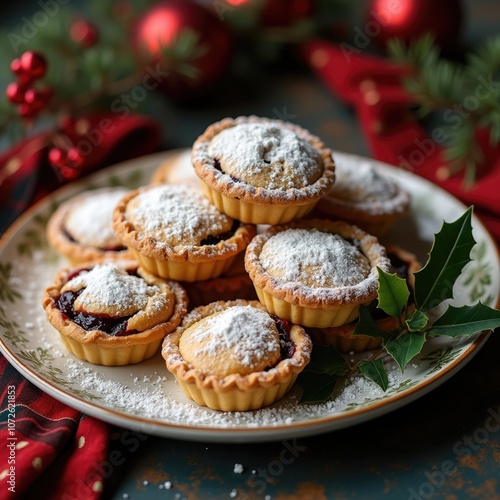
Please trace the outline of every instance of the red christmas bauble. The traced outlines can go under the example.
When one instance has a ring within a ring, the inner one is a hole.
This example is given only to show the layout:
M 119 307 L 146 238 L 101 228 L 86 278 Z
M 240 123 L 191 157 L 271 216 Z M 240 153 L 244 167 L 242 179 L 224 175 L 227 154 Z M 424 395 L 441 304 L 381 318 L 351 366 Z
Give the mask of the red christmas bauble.
M 461 28 L 462 10 L 460 0 L 371 0 L 368 6 L 366 14 L 367 21 L 363 33 L 383 48 L 389 39 L 398 37 L 407 43 L 428 33 L 434 35 L 436 43 L 442 47 L 447 48 L 453 46 L 458 40 Z
M 187 0 L 169 0 L 158 4 L 146 12 L 134 28 L 134 45 L 141 60 L 147 63 L 159 63 L 165 74 L 158 72 L 149 79 L 158 83 L 160 88 L 170 91 L 181 92 L 188 90 L 200 90 L 217 80 L 228 65 L 231 54 L 231 37 L 224 23 L 205 7 Z

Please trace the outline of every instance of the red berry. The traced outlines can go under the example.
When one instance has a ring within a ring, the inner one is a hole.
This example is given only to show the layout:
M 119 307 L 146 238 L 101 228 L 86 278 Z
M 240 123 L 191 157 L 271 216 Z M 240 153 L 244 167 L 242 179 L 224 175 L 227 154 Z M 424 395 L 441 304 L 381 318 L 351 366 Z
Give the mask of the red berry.
M 55 147 L 51 149 L 50 149 L 48 153 L 48 159 L 51 165 L 55 166 L 53 167 L 61 168 L 65 166 L 65 157 L 66 157 L 65 153 L 62 149 Z
M 68 150 L 67 155 L 67 165 L 70 167 L 75 168 L 79 168 L 82 166 L 83 162 L 84 161 L 82 156 L 78 149 L 73 147 Z
M 23 118 L 31 118 L 37 115 L 39 110 L 37 108 L 30 104 L 25 103 L 21 103 L 18 109 L 19 115 Z
M 26 104 L 30 105 L 33 109 L 40 110 L 45 106 L 45 102 L 44 98 L 41 93 L 38 89 L 27 89 L 24 95 L 24 100 Z
M 20 66 L 22 73 L 34 79 L 41 78 L 45 74 L 47 67 L 47 63 L 43 55 L 37 52 L 33 51 L 27 51 L 21 55 L 20 62 Z
M 89 23 L 85 20 L 75 20 L 71 26 L 70 31 L 70 35 L 73 41 L 80 44 L 84 47 L 88 47 L 92 46 L 96 44 L 98 40 L 98 34 L 96 28 Z
M 59 169 L 59 171 L 61 175 L 64 179 L 69 180 L 76 178 L 79 174 L 80 173 L 78 169 L 66 166 L 64 166 Z
M 25 99 L 26 86 L 18 82 L 11 82 L 6 88 L 6 95 L 10 102 L 18 104 L 23 103 Z
M 10 65 L 11 70 L 14 74 L 18 75 L 22 73 L 23 71 L 21 67 L 21 63 L 20 59 L 19 59 L 15 58 L 17 59 L 13 59 Z

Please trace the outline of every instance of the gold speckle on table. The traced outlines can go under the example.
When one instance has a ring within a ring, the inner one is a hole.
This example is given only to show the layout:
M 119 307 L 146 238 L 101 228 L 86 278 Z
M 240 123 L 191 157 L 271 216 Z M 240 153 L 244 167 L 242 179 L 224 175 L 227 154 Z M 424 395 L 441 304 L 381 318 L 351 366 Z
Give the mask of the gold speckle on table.
M 468 498 L 489 499 L 498 499 L 500 496 L 500 492 L 497 487 L 498 484 L 496 479 L 487 479 L 481 486 L 475 487 L 470 487 L 466 489 L 467 496 Z
M 29 442 L 27 441 L 19 441 L 16 445 L 16 449 L 19 450 L 24 448 L 29 445 Z
M 43 464 L 42 460 L 40 457 L 36 457 L 33 461 L 32 463 L 32 467 L 36 470 L 40 470 L 42 468 Z

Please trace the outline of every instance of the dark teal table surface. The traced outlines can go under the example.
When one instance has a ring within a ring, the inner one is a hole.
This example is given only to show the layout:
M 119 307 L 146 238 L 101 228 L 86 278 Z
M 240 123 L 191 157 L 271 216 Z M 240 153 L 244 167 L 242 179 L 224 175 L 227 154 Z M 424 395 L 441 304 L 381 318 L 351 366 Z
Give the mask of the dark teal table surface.
M 496 332 L 470 363 L 443 385 L 409 405 L 366 423 L 320 436 L 261 444 L 220 444 L 187 442 L 135 434 L 114 427 L 108 459 L 102 466 L 106 478 L 103 499 L 239 499 L 304 499 L 317 500 L 333 498 L 392 499 L 498 499 L 500 493 L 500 332 Z M 321 137 L 332 148 L 365 155 L 369 153 L 352 111 L 343 105 L 305 70 L 272 68 L 235 85 L 224 84 L 224 92 L 209 101 L 181 105 L 157 96 L 148 97 L 147 108 L 163 124 L 164 148 L 188 147 L 208 124 L 223 117 L 250 114 L 289 119 L 302 125 Z M 466 1 L 467 11 L 464 38 L 466 42 L 497 32 L 500 26 L 500 2 L 495 0 L 475 2 Z M 243 473 L 235 473 L 235 463 L 243 466 Z M 16 20 L 11 10 L 9 18 Z

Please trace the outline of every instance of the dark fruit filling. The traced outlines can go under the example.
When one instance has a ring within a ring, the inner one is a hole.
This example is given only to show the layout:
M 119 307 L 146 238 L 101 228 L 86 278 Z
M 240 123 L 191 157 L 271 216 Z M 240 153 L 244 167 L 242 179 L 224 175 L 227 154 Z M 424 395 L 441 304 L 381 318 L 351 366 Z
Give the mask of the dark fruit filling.
M 127 249 L 126 247 L 121 245 L 116 245 L 118 246 L 102 247 L 97 247 L 101 250 L 108 251 L 123 251 Z M 74 243 L 79 243 L 67 230 L 63 230 L 63 232 L 67 239 L 68 239 Z
M 224 172 L 223 171 L 220 162 L 218 159 L 215 159 L 214 162 L 214 168 L 219 171 L 223 173 L 226 173 Z M 234 182 L 242 182 L 241 180 L 231 175 L 227 174 Z
M 86 331 L 99 330 L 113 336 L 125 336 L 139 333 L 135 330 L 127 330 L 127 325 L 128 319 L 132 316 L 121 317 L 115 318 L 104 314 L 100 315 L 75 311 L 74 307 L 74 303 L 83 290 L 77 292 L 67 291 L 61 294 L 55 303 L 56 307 L 69 319 L 80 326 Z M 68 282 L 82 273 L 91 270 L 87 268 L 77 270 L 68 276 L 67 281 Z M 137 270 L 127 270 L 127 273 L 132 276 L 137 276 Z
M 226 240 L 232 237 L 240 225 L 239 221 L 235 220 L 230 231 L 213 236 L 209 236 L 201 241 L 199 245 L 215 245 L 221 241 Z
M 280 351 L 281 359 L 285 359 L 292 358 L 295 352 L 295 345 L 290 337 L 291 323 L 287 320 L 282 319 L 272 314 L 271 316 L 275 322 L 280 338 Z
M 75 311 L 74 306 L 74 302 L 83 290 L 77 292 L 69 291 L 64 292 L 56 301 L 56 306 L 64 315 L 87 331 L 100 330 L 112 336 L 127 336 L 138 332 L 134 330 L 127 332 L 127 324 L 128 320 L 131 316 L 116 318 L 111 317 L 107 315 L 98 315 Z

